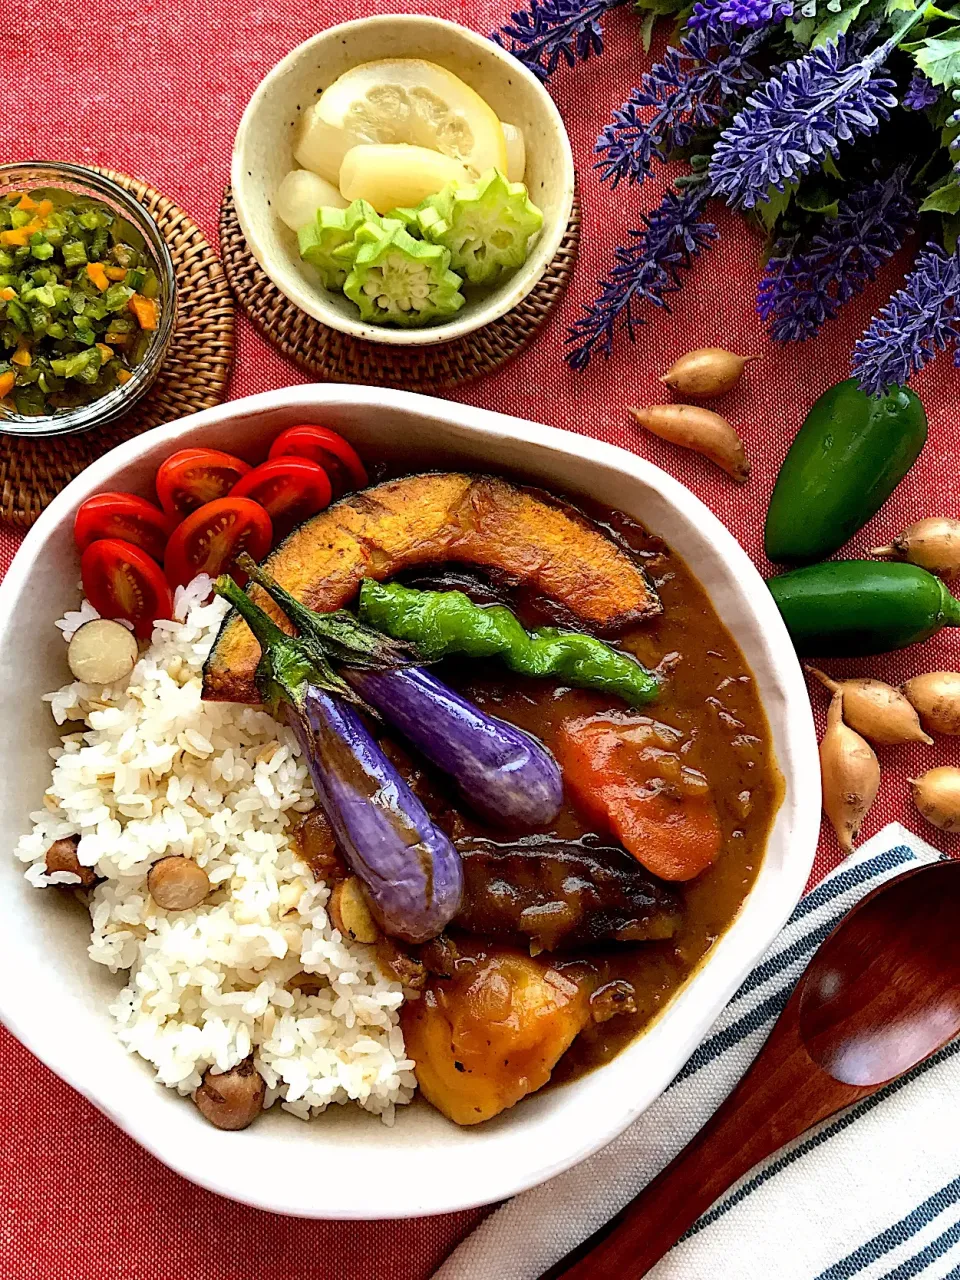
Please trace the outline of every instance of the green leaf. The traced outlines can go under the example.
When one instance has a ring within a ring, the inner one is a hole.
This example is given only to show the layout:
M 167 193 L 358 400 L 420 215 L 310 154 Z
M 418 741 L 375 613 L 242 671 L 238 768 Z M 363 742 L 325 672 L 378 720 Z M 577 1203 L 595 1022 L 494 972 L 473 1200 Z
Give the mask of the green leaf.
M 812 41 L 816 28 L 816 18 L 805 18 L 796 21 L 788 20 L 785 24 L 785 28 L 797 43 L 807 47 Z
M 825 175 L 838 181 L 844 181 L 843 177 L 833 157 L 828 153 L 826 153 L 821 163 L 821 170 Z
M 951 215 L 960 213 L 960 183 L 955 179 L 934 190 L 929 194 L 920 207 L 919 212 L 938 212 Z
M 917 65 L 935 85 L 941 85 L 949 88 L 956 84 L 960 84 L 960 24 L 936 36 L 928 36 L 914 56 Z
M 960 214 L 942 218 L 943 244 L 948 253 L 954 253 L 960 240 Z
M 839 212 L 838 199 L 833 197 L 825 187 L 816 186 L 803 191 L 797 198 L 797 204 L 803 210 L 810 213 L 822 215 L 828 218 L 836 218 Z
M 885 12 L 888 16 L 899 11 L 906 11 L 911 12 L 915 11 L 916 7 L 914 0 L 886 0 L 885 8 Z
M 651 45 L 654 28 L 658 19 L 658 13 L 651 11 L 646 14 L 643 20 L 641 27 L 641 39 L 645 54 L 650 52 Z
M 835 39 L 846 32 L 870 0 L 853 0 L 855 2 L 842 9 L 839 13 L 831 13 L 826 21 L 817 28 L 812 42 L 813 46 L 821 46 Z M 913 4 L 909 3 L 906 7 L 913 8 Z
M 665 16 L 680 12 L 685 7 L 687 0 L 635 0 L 636 9 L 641 12 L 651 12 L 658 16 Z
M 768 198 L 765 202 L 757 203 L 756 210 L 767 233 L 771 232 L 778 220 L 788 208 L 797 189 L 798 183 L 788 184 L 782 192 L 772 185 L 768 188 Z

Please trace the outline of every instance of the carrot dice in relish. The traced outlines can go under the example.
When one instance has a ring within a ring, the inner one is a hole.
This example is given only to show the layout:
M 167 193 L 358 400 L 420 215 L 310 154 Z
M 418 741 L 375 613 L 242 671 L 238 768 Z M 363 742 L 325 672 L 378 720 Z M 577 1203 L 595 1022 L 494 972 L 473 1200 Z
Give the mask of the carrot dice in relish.
M 154 330 L 157 326 L 157 307 L 155 301 L 135 293 L 129 302 L 129 308 L 135 316 L 142 330 Z
M 109 282 L 103 265 L 99 262 L 87 263 L 85 270 L 88 277 L 101 292 L 106 290 L 109 286 Z

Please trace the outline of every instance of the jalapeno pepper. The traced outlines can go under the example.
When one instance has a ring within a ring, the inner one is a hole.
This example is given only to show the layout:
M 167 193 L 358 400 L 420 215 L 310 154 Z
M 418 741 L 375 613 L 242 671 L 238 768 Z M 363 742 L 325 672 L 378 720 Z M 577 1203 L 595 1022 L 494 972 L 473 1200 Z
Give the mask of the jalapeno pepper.
M 912 564 L 854 560 L 823 563 L 799 569 L 768 580 L 768 584 L 800 656 L 860 656 L 885 652 L 925 640 L 945 626 L 960 626 L 960 601 L 950 594 L 939 578 Z
M 826 558 L 840 547 L 876 513 L 916 461 L 928 436 L 926 415 L 918 396 L 904 388 L 894 388 L 881 397 L 868 397 L 851 378 L 832 387 L 813 404 L 784 461 L 770 501 L 765 528 L 765 547 L 768 558 L 777 563 L 806 564 Z

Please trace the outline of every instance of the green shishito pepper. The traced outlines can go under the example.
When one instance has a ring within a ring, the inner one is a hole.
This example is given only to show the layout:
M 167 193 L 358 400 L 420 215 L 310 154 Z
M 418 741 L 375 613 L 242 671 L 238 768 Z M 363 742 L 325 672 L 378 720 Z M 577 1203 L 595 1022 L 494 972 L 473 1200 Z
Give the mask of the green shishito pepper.
M 418 590 L 397 583 L 381 584 L 368 579 L 361 584 L 358 615 L 364 621 L 397 640 L 413 644 L 425 659 L 432 660 L 458 654 L 476 658 L 500 658 L 509 669 L 527 677 L 555 677 L 570 685 L 615 694 L 633 706 L 649 702 L 659 693 L 660 679 L 632 657 L 591 636 L 544 626 L 528 633 L 506 606 L 477 606 L 463 592 Z
M 949 593 L 939 578 L 912 564 L 854 560 L 823 563 L 798 569 L 769 580 L 767 584 L 779 608 L 798 653 L 802 656 L 863 656 L 885 652 L 925 640 L 945 626 L 960 626 L 960 601 Z
M 771 498 L 765 524 L 765 548 L 768 558 L 777 563 L 805 565 L 826 558 L 840 547 L 876 513 L 916 461 L 927 438 L 927 418 L 918 396 L 904 388 L 891 388 L 881 397 L 869 397 L 850 379 L 830 388 L 813 404 L 784 461 Z

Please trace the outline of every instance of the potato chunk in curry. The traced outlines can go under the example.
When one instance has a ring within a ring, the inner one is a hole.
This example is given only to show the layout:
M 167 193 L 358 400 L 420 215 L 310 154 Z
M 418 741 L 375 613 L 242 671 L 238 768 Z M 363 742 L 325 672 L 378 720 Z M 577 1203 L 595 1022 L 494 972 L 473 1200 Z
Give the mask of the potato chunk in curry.
M 486 1121 L 548 1083 L 553 1068 L 590 1018 L 589 1000 L 594 984 L 567 968 L 562 972 L 548 963 L 500 947 L 461 957 L 451 979 L 430 979 L 419 1000 L 406 1003 L 401 1017 L 408 1052 L 416 1064 L 417 1081 L 426 1099 L 455 1123 L 466 1126 Z

